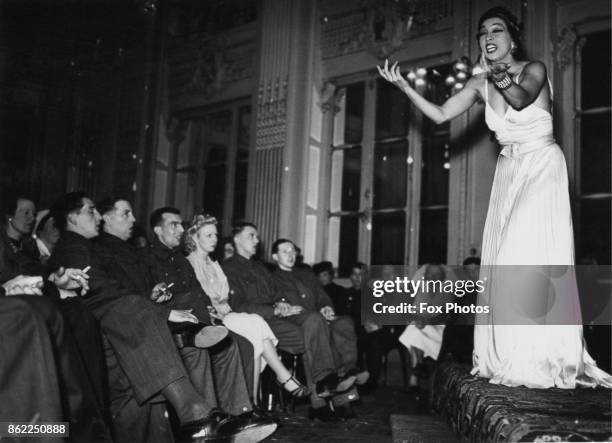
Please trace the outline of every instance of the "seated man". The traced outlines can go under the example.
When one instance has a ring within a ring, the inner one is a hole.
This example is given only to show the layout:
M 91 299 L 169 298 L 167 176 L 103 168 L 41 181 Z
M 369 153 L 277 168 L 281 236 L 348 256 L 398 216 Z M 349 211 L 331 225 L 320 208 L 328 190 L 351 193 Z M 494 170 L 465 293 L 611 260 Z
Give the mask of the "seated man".
M 271 273 L 261 263 L 251 259 L 255 254 L 259 240 L 256 227 L 250 223 L 241 223 L 234 228 L 233 233 L 236 255 L 220 263 L 228 279 L 230 290 L 229 304 L 235 312 L 257 313 L 267 321 L 279 341 L 278 348 L 294 354 L 304 353 L 305 372 L 312 389 L 310 417 L 325 420 L 337 420 L 338 418 L 326 404 L 324 398 L 337 395 L 350 389 L 356 380 L 354 375 L 348 374 L 343 378 L 338 377 L 335 355 L 330 338 L 330 330 L 326 320 L 319 312 L 305 312 L 301 306 L 292 305 L 283 298 L 283 294 L 278 290 Z
M 327 321 L 331 332 L 332 348 L 336 353 L 337 371 L 340 376 L 351 375 L 356 376 L 356 384 L 362 385 L 367 382 L 370 374 L 366 371 L 360 372 L 357 368 L 357 340 L 353 320 L 348 316 L 336 316 L 330 297 L 326 293 L 315 275 L 309 268 L 299 268 L 295 266 L 297 253 L 294 243 L 287 239 L 277 239 L 272 246 L 272 256 L 278 267 L 272 274 L 278 291 L 282 294 L 286 301 L 292 305 L 302 307 L 304 313 L 320 313 Z M 346 398 L 353 401 L 358 399 L 358 394 L 354 391 Z M 338 406 L 343 404 L 342 398 L 333 399 L 338 413 Z M 350 411 L 345 412 L 351 415 Z
M 429 376 L 433 361 L 437 360 L 441 349 L 447 314 L 424 314 L 415 316 L 398 339 L 410 352 L 414 370 L 410 380 L 411 387 L 418 388 L 419 382 L 418 376 Z M 423 280 L 427 282 L 442 282 L 456 278 L 445 265 L 429 264 L 419 268 L 411 279 L 415 281 Z M 413 302 L 417 307 L 421 303 L 427 303 L 431 305 L 437 305 L 449 300 L 448 294 L 432 292 L 418 291 L 414 297 Z
M 398 339 L 401 329 L 396 326 L 379 324 L 369 319 L 361 320 L 362 288 L 364 284 L 363 277 L 367 270 L 366 264 L 360 262 L 356 262 L 351 265 L 349 278 L 351 283 L 350 287 L 332 297 L 337 315 L 349 315 L 354 321 L 357 334 L 358 364 L 366 367 L 370 374 L 368 382 L 359 391 L 363 393 L 376 391 L 382 373 L 384 357 L 391 351 L 399 346 Z M 393 266 L 386 265 L 381 270 L 383 276 L 388 275 L 384 278 L 391 278 L 390 273 L 394 272 Z
M 334 271 L 333 264 L 329 261 L 324 261 L 317 263 L 313 266 L 313 270 L 323 288 L 332 301 L 342 297 L 345 292 L 345 288 L 339 285 L 334 282 Z
M 41 276 L 12 276 L 4 263 L 4 244 L 0 242 L 0 335 L 0 398 L 0 422 L 69 422 L 70 428 L 69 433 L 72 441 L 112 442 L 111 434 L 106 422 L 104 411 L 92 387 L 92 383 L 83 364 L 72 333 L 64 321 L 64 317 L 51 298 L 42 296 L 43 280 Z M 55 282 L 66 288 L 71 272 L 67 271 Z
M 259 429 L 245 428 L 216 408 L 215 392 L 206 392 L 204 396 L 195 386 L 176 347 L 167 322 L 197 322 L 196 318 L 187 311 L 173 310 L 151 302 L 142 294 L 125 290 L 105 273 L 103 265 L 94 253 L 91 240 L 98 235 L 101 218 L 90 198 L 81 193 L 69 193 L 58 200 L 52 207 L 52 213 L 62 234 L 50 260 L 53 265 L 80 268 L 89 268 L 89 292 L 83 299 L 99 321 L 106 343 L 106 354 L 110 380 L 125 391 L 114 390 L 116 397 L 110 400 L 117 440 L 134 441 L 167 440 L 173 437 L 168 434 L 167 415 L 163 409 L 153 406 L 161 400 L 166 400 L 172 405 L 181 424 L 181 431 L 188 435 L 196 436 L 204 441 L 216 439 L 249 437 L 259 433 Z M 138 407 L 145 404 L 151 404 L 149 419 L 143 421 Z

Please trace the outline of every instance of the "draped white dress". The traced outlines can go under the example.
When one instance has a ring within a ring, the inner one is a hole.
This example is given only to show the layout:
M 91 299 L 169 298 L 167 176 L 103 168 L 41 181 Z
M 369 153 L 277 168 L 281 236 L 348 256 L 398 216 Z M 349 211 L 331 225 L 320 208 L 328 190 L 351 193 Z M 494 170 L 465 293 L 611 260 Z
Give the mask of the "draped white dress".
M 490 379 L 491 383 L 513 386 L 574 388 L 578 385 L 612 387 L 612 377 L 597 367 L 595 362 L 586 350 L 582 332 L 580 308 L 574 270 L 573 232 L 568 187 L 568 178 L 564 155 L 554 140 L 552 116 L 549 111 L 533 103 L 519 111 L 510 106 L 502 117 L 488 104 L 488 86 L 485 82 L 485 120 L 502 147 L 497 163 L 483 236 L 481 279 L 487 281 L 484 293 L 480 294 L 479 304 L 491 306 L 491 313 L 478 318 L 474 336 L 473 373 Z M 527 293 L 545 297 L 544 291 L 504 291 L 501 284 L 496 287 L 493 283 L 502 269 L 512 269 L 506 265 L 564 265 L 561 281 L 551 284 L 556 290 L 554 301 L 546 309 L 552 321 L 547 322 L 546 315 L 528 324 L 513 323 L 506 315 L 510 299 Z
M 271 340 L 274 346 L 278 345 L 278 340 L 267 323 L 260 315 L 256 314 L 229 312 L 223 319 L 223 324 L 230 330 L 248 339 L 254 347 L 254 359 L 260 359 L 260 367 L 262 372 L 267 363 L 263 357 L 263 341 L 267 339 Z M 197 278 L 204 291 L 212 301 L 213 307 L 217 308 L 220 305 L 228 305 L 229 291 L 229 286 L 227 278 L 219 264 L 208 257 L 204 258 L 196 253 L 191 253 L 187 258 L 194 269 Z

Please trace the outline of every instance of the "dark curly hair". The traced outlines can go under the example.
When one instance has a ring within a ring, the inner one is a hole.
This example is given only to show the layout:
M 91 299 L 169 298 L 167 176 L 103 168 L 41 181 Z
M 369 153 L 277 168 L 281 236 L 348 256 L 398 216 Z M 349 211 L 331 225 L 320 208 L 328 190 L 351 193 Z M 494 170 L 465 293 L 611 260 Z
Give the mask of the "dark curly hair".
M 65 194 L 56 200 L 52 205 L 50 209 L 50 215 L 54 218 L 56 225 L 61 232 L 66 231 L 68 215 L 74 212 L 78 212 L 84 205 L 84 200 L 89 197 L 84 192 L 79 191 L 75 192 L 72 192 Z
M 515 46 L 513 53 L 513 57 L 517 60 L 527 60 L 522 41 L 522 25 L 518 23 L 517 17 L 504 7 L 498 6 L 489 9 L 482 14 L 478 22 L 478 30 L 476 35 L 476 39 L 478 42 L 481 34 L 480 29 L 485 21 L 491 18 L 499 18 L 503 20 L 506 25 L 508 31 Z

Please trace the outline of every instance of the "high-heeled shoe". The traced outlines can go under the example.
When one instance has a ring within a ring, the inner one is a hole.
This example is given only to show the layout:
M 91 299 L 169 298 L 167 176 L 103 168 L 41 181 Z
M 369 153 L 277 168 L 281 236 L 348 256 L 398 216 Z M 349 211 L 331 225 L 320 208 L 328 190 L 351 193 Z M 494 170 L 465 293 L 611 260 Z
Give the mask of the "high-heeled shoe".
M 294 376 L 290 376 L 288 379 L 283 382 L 277 381 L 277 383 L 287 391 L 292 396 L 297 398 L 301 398 L 310 395 L 310 389 L 306 386 L 300 383 Z M 286 384 L 292 381 L 298 386 L 296 388 L 290 391 L 287 389 Z

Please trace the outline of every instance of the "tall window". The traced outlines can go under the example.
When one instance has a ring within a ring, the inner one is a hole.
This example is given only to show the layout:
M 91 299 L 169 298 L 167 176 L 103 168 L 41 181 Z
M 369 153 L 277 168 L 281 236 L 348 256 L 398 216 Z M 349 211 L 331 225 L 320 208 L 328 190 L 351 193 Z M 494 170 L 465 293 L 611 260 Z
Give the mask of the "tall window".
M 447 258 L 448 230 L 449 175 L 450 169 L 450 122 L 438 125 L 427 118 L 423 118 L 422 129 L 422 140 L 419 221 L 418 263 L 445 263 Z M 424 95 L 434 103 L 441 104 L 449 98 L 449 90 L 443 83 L 450 70 L 450 66 L 442 66 L 428 72 L 428 87 Z
M 374 265 L 390 264 L 395 265 L 446 261 L 447 239 L 449 147 L 449 125 L 437 126 L 425 119 L 413 109 L 409 101 L 401 91 L 382 79 L 364 79 L 342 85 L 338 90 L 339 109 L 334 118 L 332 157 L 328 257 L 338 265 L 341 274 L 346 274 L 352 262 L 359 260 Z M 450 66 L 444 65 L 428 70 L 427 81 L 421 92 L 434 102 L 442 102 L 448 98 L 449 90 L 443 83 Z
M 204 211 L 218 217 L 220 232 L 227 235 L 233 222 L 245 218 L 246 196 L 251 112 L 251 106 L 242 102 L 207 113 L 204 118 L 200 152 L 202 166 L 198 176 L 200 195 L 197 199 L 201 202 Z
M 576 213 L 575 212 L 577 253 L 577 259 L 595 258 L 599 264 L 610 264 L 611 250 L 611 210 L 612 193 L 611 184 L 611 150 L 612 143 L 610 131 L 611 109 L 610 67 L 611 63 L 610 29 L 602 31 L 587 33 L 578 38 L 577 49 L 575 111 L 577 154 L 575 165 Z

